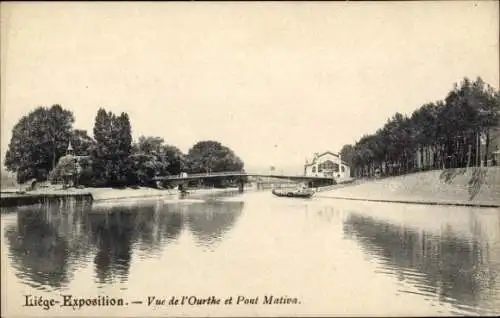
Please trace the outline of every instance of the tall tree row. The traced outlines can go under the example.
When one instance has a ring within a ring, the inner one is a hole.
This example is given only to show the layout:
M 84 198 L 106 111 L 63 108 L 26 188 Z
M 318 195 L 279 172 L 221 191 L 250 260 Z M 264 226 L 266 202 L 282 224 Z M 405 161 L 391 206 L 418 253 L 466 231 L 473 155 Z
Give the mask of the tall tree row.
M 216 141 L 203 141 L 196 143 L 186 155 L 176 147 L 165 143 L 164 138 L 142 136 L 133 144 L 130 119 L 126 113 L 117 115 L 100 107 L 95 118 L 93 132 L 94 138 L 89 137 L 86 131 L 72 128 L 74 118 L 72 113 L 55 104 L 52 108 L 40 107 L 20 119 L 12 131 L 12 138 L 6 156 L 5 164 L 8 170 L 17 173 L 18 182 L 22 183 L 31 178 L 45 181 L 48 177 L 53 181 L 58 181 L 69 174 L 78 174 L 76 183 L 88 186 L 106 186 L 151 185 L 154 177 L 160 175 L 176 175 L 182 172 L 192 173 L 242 170 L 244 165 L 241 159 L 229 148 Z M 77 158 L 65 157 L 70 142 Z
M 473 83 L 465 77 L 460 85 L 456 85 L 447 95 L 443 101 L 425 104 L 416 110 L 409 116 L 397 113 L 381 128 L 373 134 L 364 136 L 353 145 L 345 145 L 340 152 L 343 159 L 351 166 L 351 170 L 355 176 L 373 176 L 377 169 L 384 175 L 395 175 L 427 169 L 437 169 L 476 166 L 487 163 L 492 129 L 498 128 L 500 116 L 500 93 L 485 83 L 479 77 Z

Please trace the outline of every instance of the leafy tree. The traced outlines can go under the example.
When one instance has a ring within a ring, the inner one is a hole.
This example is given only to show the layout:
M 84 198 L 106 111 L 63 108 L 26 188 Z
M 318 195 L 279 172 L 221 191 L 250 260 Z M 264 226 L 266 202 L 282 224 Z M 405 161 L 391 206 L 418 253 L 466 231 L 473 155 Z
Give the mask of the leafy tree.
M 92 151 L 93 147 L 95 147 L 95 141 L 88 135 L 86 130 L 82 130 L 76 129 L 72 131 L 71 138 L 71 143 L 74 150 L 75 155 L 84 156 L 89 155 Z
M 140 136 L 137 143 L 136 142 L 133 146 L 134 153 L 157 154 L 161 153 L 164 147 L 164 139 L 160 137 L 152 137 Z
M 471 102 L 474 106 L 478 114 L 476 118 L 480 134 L 485 136 L 485 145 L 484 162 L 487 163 L 491 136 L 491 128 L 498 127 L 500 120 L 500 92 L 496 91 L 490 86 L 484 83 L 480 77 L 473 83 L 472 100 Z
M 162 155 L 164 151 L 163 138 L 159 137 L 150 137 L 140 136 L 138 142 L 133 144 L 132 149 L 133 154 L 130 156 L 131 164 L 131 179 L 134 183 L 138 183 L 144 185 L 148 185 L 154 176 L 164 174 L 168 163 Z
M 109 176 L 109 172 L 107 168 L 111 159 L 111 155 L 113 152 L 111 134 L 112 126 L 112 114 L 105 111 L 104 109 L 100 108 L 97 114 L 93 130 L 94 136 L 94 140 L 96 141 L 96 145 L 92 153 L 92 160 L 94 175 L 97 182 L 105 182 Z
M 188 156 L 191 166 L 191 172 L 196 173 L 228 171 L 241 171 L 244 167 L 244 163 L 239 157 L 235 155 L 233 151 L 227 147 L 216 141 L 209 140 L 207 141 L 201 141 L 195 144 L 188 152 Z
M 119 117 L 114 118 L 115 122 L 113 122 L 113 130 L 117 136 L 115 140 L 118 144 L 118 154 L 123 158 L 127 157 L 131 154 L 132 150 L 132 145 L 131 126 L 128 114 L 122 112 Z
M 413 136 L 412 137 L 418 152 L 420 162 L 428 162 L 431 160 L 424 161 L 424 153 L 428 155 L 431 153 L 436 153 L 438 144 L 437 137 L 438 118 L 439 112 L 442 107 L 442 103 L 438 102 L 439 103 L 428 103 L 413 112 L 410 119 Z
M 187 156 L 178 148 L 174 146 L 170 145 L 165 145 L 163 149 L 163 155 L 168 163 L 168 165 L 166 168 L 166 173 L 171 175 L 175 175 L 179 174 L 183 171 L 189 170 L 189 162 Z
M 129 157 L 132 153 L 132 145 L 131 126 L 128 114 L 122 112 L 120 116 L 114 118 L 113 129 L 118 138 L 114 140 L 118 145 L 118 148 L 115 161 L 115 165 L 114 174 L 112 177 L 113 182 L 117 184 L 129 184 L 133 183 L 132 180 L 127 180 L 130 176 L 132 172 L 131 169 L 131 162 Z
M 78 185 L 90 186 L 94 185 L 94 181 L 95 181 L 93 169 L 92 160 L 90 157 L 81 157 L 83 158 L 79 158 L 78 162 L 79 170 L 77 167 L 78 172 L 76 180 Z
M 126 184 L 131 173 L 130 170 L 131 163 L 129 159 L 132 149 L 131 125 L 127 114 L 123 113 L 118 117 L 111 112 L 107 112 L 102 108 L 98 110 L 93 131 L 96 143 L 92 153 L 93 170 L 95 174 L 96 180 L 99 184 L 120 185 Z
M 341 159 L 346 163 L 347 163 L 348 166 L 353 167 L 356 159 L 355 157 L 356 155 L 356 151 L 353 145 L 349 144 L 343 146 L 340 152 Z M 353 172 L 354 171 L 351 171 L 351 175 Z
M 133 169 L 144 170 L 146 171 L 138 171 L 138 174 L 143 175 L 174 175 L 178 174 L 182 171 L 185 171 L 188 167 L 186 156 L 175 146 L 165 144 L 163 138 L 159 137 L 149 137 L 141 136 L 133 146 L 133 151 L 134 155 L 144 155 L 149 156 L 147 160 L 143 157 L 135 157 L 134 159 Z M 155 167 L 153 172 L 150 167 Z M 141 164 L 145 164 L 147 166 L 141 166 Z
M 485 137 L 485 146 L 484 161 L 487 161 L 491 129 L 498 126 L 500 114 L 500 93 L 485 83 L 479 77 L 473 83 L 465 77 L 460 85 L 456 85 L 446 96 L 444 100 L 426 104 L 413 112 L 410 117 L 397 113 L 387 121 L 385 125 L 373 134 L 363 136 L 354 146 L 348 145 L 344 146 L 341 151 L 342 156 L 350 165 L 357 176 L 366 175 L 372 175 L 375 167 L 388 167 L 388 174 L 398 174 L 411 172 L 420 169 L 448 167 L 463 167 L 475 165 L 480 165 L 481 159 L 479 140 L 481 135 Z
M 152 179 L 158 172 L 161 168 L 161 163 L 156 160 L 155 156 L 142 153 L 138 153 L 130 156 L 131 168 L 131 173 L 130 182 L 134 184 L 150 185 Z
M 31 178 L 44 179 L 46 178 L 50 170 L 54 168 L 59 158 L 65 154 L 71 135 L 72 127 L 74 120 L 72 112 L 64 109 L 59 105 L 54 105 L 51 107 L 38 107 L 27 115 L 22 117 L 12 130 L 12 136 L 6 156 L 5 161 L 5 165 L 8 171 L 17 172 L 17 181 L 22 183 Z

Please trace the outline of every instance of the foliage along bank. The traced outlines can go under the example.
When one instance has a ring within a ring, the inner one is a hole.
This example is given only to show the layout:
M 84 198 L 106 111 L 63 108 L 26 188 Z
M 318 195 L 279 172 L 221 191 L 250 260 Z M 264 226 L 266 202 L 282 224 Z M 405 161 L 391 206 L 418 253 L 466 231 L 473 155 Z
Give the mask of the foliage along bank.
M 444 100 L 426 104 L 417 109 L 409 116 L 397 113 L 381 128 L 372 134 L 365 135 L 353 145 L 344 145 L 340 152 L 343 160 L 351 166 L 351 171 L 355 177 L 374 176 L 377 170 L 383 175 L 398 175 L 422 170 L 479 166 L 483 164 L 496 164 L 491 154 L 490 145 L 492 134 L 498 131 L 500 116 L 500 92 L 496 91 L 479 78 L 472 82 L 465 77 L 460 85 L 456 85 L 447 95 Z
M 152 177 L 159 175 L 175 175 L 185 172 L 191 173 L 229 171 L 239 171 L 244 169 L 244 163 L 231 149 L 216 141 L 199 141 L 185 154 L 177 147 L 166 144 L 163 138 L 142 136 L 134 143 L 132 139 L 130 118 L 125 112 L 118 115 L 101 108 L 96 115 L 92 138 L 83 130 L 73 129 L 74 117 L 71 111 L 63 109 L 59 104 L 51 107 L 38 107 L 27 115 L 22 117 L 12 130 L 12 136 L 6 156 L 5 165 L 8 171 L 15 172 L 19 184 L 31 179 L 69 182 L 87 186 L 119 186 L 152 185 Z M 212 185 L 221 185 L 222 180 L 211 180 Z M 72 153 L 67 156 L 69 143 L 72 147 Z

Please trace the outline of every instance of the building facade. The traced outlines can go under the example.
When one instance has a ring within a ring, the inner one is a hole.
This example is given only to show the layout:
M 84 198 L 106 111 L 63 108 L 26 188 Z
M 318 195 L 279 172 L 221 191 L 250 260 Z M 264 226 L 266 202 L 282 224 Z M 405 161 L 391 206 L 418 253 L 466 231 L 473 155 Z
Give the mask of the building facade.
M 346 180 L 350 179 L 350 167 L 346 163 L 342 161 L 340 155 L 339 155 L 329 151 L 320 154 L 316 153 L 313 158 L 311 162 L 306 161 L 304 168 L 304 176 L 329 177 L 334 178 L 337 182 Z

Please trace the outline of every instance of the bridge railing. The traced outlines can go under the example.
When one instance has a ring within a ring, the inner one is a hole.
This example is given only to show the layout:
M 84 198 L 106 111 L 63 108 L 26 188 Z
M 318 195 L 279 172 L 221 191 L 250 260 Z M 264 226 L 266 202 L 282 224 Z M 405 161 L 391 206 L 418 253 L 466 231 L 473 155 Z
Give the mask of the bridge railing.
M 173 175 L 167 176 L 158 176 L 154 177 L 154 180 L 158 180 L 167 179 L 172 180 L 176 179 L 195 178 L 199 178 L 211 176 L 216 176 L 237 175 L 244 176 L 242 175 L 247 175 L 250 173 L 243 171 L 226 171 L 224 172 L 210 172 L 206 173 L 188 174 Z
M 152 179 L 155 180 L 166 180 L 189 179 L 193 179 L 207 177 L 230 176 L 244 176 L 267 177 L 271 177 L 269 178 L 278 177 L 305 178 L 320 179 L 325 179 L 325 177 L 320 177 L 297 175 L 290 175 L 275 173 L 250 172 L 247 171 L 226 171 L 222 172 L 212 172 L 192 174 L 185 174 L 165 176 L 157 176 Z

